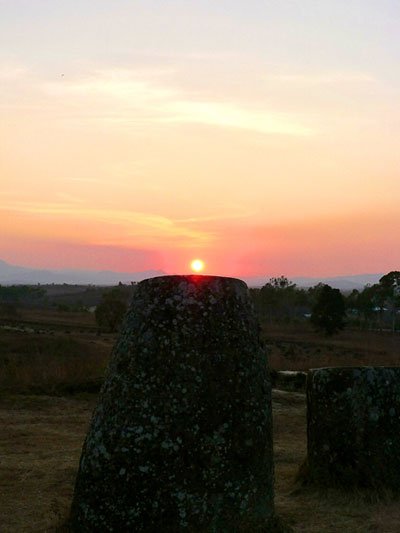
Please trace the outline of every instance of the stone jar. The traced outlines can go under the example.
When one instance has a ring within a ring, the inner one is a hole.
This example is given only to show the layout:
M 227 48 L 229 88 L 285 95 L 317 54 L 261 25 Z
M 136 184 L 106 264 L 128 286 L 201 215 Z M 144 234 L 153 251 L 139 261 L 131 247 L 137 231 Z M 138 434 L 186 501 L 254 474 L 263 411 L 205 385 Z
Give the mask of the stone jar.
M 259 327 L 244 282 L 230 278 L 203 276 L 164 276 L 139 283 L 116 345 L 82 451 L 69 524 L 72 531 L 197 532 L 271 531 L 273 519 L 273 470 L 270 385 L 265 354 L 259 339 Z
M 360 367 L 358 368 L 325 368 L 310 370 L 307 380 L 308 459 L 308 476 L 313 483 L 326 486 L 361 487 L 400 491 L 400 368 L 372 367 Z

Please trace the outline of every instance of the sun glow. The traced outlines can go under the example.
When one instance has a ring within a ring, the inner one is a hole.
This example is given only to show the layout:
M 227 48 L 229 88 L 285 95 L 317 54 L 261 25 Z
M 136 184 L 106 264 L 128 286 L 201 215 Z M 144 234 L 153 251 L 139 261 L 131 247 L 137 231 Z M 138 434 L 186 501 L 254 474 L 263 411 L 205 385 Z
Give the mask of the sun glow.
M 203 261 L 200 259 L 195 259 L 193 260 L 192 260 L 190 265 L 192 270 L 197 273 L 200 272 L 204 269 L 205 265 L 204 261 Z

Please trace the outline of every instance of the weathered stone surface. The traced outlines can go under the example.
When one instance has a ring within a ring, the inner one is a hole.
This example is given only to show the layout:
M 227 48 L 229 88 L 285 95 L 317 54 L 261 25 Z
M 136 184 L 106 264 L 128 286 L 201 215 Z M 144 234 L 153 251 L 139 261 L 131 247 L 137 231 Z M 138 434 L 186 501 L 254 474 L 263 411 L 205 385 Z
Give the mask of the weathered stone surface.
M 271 374 L 271 380 L 273 388 L 293 391 L 302 391 L 304 392 L 306 384 L 307 376 L 307 372 L 297 371 L 276 371 Z
M 318 484 L 328 486 L 340 485 L 347 487 L 389 488 L 396 491 L 400 490 L 400 368 L 370 367 L 358 368 L 323 368 L 310 371 L 307 378 L 308 436 L 308 475 L 310 480 Z
M 70 527 L 73 531 L 200 532 L 273 531 L 273 473 L 270 388 L 264 352 L 259 342 L 259 329 L 244 283 L 236 279 L 205 276 L 167 276 L 148 280 L 139 284 L 118 340 L 82 452 L 71 513 Z

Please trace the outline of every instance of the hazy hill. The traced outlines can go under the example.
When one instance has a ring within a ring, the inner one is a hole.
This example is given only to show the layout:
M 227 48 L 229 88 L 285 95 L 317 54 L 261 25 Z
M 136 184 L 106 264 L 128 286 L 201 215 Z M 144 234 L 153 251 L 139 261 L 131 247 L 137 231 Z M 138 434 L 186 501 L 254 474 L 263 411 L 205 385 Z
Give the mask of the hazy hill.
M 120 282 L 125 283 L 136 282 L 144 279 L 166 274 L 160 270 L 152 270 L 130 273 L 124 272 L 81 270 L 70 269 L 56 270 L 51 270 L 33 269 L 9 264 L 7 262 L 0 260 L 0 284 L 6 285 L 19 284 L 49 284 L 53 283 L 58 284 L 62 283 L 87 285 L 85 284 L 104 285 L 114 285 Z
M 35 269 L 12 265 L 0 259 L 0 284 L 6 285 L 19 284 L 60 284 L 64 283 L 85 285 L 89 284 L 98 285 L 114 285 L 121 281 L 123 283 L 127 283 L 140 281 L 144 279 L 162 275 L 166 275 L 164 271 L 158 270 L 150 270 L 139 272 L 123 272 L 84 270 L 67 269 L 57 270 L 53 270 Z M 292 278 L 290 279 L 300 287 L 309 287 L 315 285 L 320 282 L 329 284 L 333 287 L 343 290 L 361 289 L 368 283 L 372 284 L 377 283 L 383 274 L 365 274 L 333 277 L 327 278 L 312 278 L 302 277 Z M 260 277 L 247 277 L 242 279 L 251 287 L 260 287 L 269 281 L 269 276 Z

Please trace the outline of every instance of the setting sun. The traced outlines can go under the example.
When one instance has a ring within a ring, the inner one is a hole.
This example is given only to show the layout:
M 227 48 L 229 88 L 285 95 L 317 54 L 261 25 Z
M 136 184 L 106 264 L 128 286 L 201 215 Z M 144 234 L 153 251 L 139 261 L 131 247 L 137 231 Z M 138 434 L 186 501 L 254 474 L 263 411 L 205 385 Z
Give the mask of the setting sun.
M 191 263 L 191 269 L 196 272 L 201 272 L 204 268 L 205 265 L 203 260 L 198 259 L 194 259 Z

